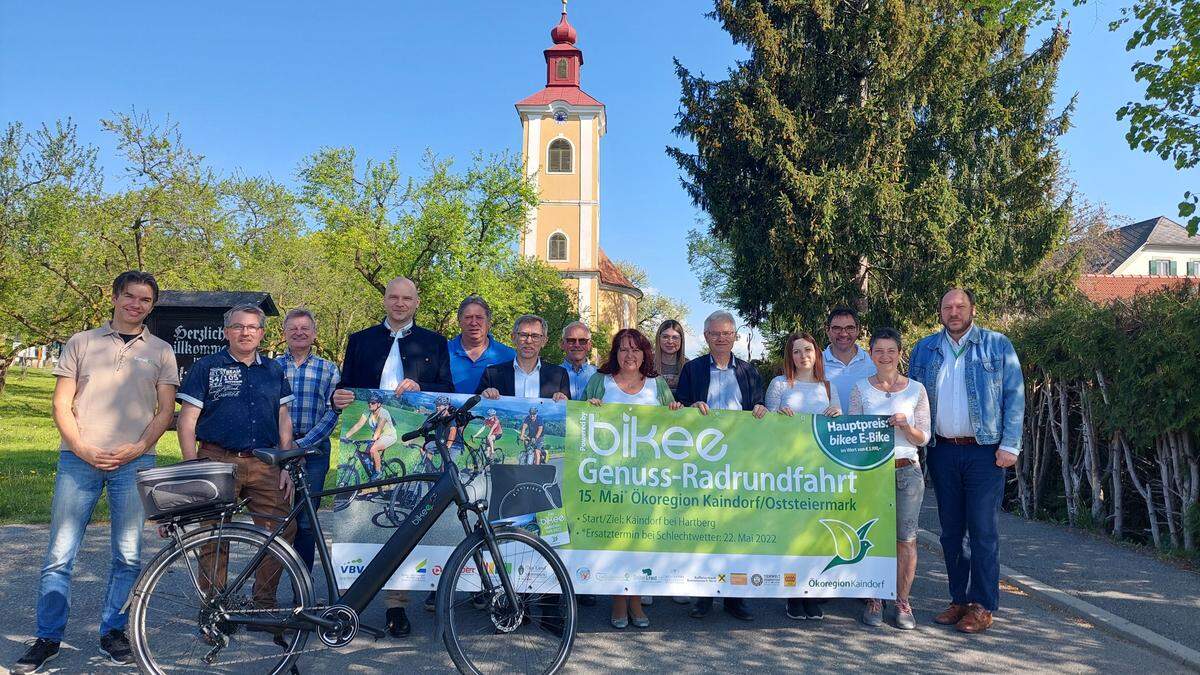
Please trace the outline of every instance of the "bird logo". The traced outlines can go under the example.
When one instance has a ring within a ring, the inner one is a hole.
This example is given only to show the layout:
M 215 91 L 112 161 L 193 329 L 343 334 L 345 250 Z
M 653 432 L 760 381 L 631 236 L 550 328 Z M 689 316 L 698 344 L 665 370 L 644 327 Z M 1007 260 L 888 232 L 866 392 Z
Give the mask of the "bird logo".
M 872 526 L 877 522 L 878 518 L 870 520 L 856 530 L 851 525 L 839 520 L 827 518 L 818 520 L 830 533 L 833 539 L 835 555 L 823 569 L 822 573 L 838 566 L 858 563 L 865 557 L 868 551 L 874 545 L 866 537 Z

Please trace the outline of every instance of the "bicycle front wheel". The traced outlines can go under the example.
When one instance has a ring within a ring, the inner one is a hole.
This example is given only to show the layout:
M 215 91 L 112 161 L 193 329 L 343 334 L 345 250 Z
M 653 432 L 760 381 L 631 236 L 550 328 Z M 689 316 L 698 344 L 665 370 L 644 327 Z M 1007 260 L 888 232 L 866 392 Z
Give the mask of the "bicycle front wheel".
M 339 466 L 337 470 L 337 488 L 341 488 L 358 485 L 361 481 L 357 467 L 348 462 Z M 358 490 L 354 490 L 336 494 L 333 497 L 332 511 L 338 511 L 343 510 L 354 500 L 358 493 Z
M 445 644 L 458 670 L 464 673 L 557 673 L 565 664 L 572 648 L 577 626 L 577 609 L 573 589 L 567 569 L 553 549 L 541 539 L 519 529 L 500 528 L 495 535 L 499 558 L 495 560 L 482 533 L 477 533 L 460 544 L 449 558 L 437 596 L 437 607 Z M 518 596 L 516 606 L 510 603 L 499 576 L 499 569 L 505 569 Z
M 267 547 L 267 535 L 237 524 L 195 532 L 185 538 L 183 547 L 171 546 L 153 561 L 133 591 L 130 613 L 131 642 L 136 663 L 142 672 L 159 674 L 172 672 L 255 673 L 277 674 L 288 671 L 309 638 L 310 630 L 255 624 L 255 620 L 278 623 L 312 606 L 311 579 L 291 551 L 274 541 Z M 264 555 L 259 565 L 250 570 L 251 562 L 261 550 Z M 233 585 L 244 572 L 247 578 L 237 586 Z

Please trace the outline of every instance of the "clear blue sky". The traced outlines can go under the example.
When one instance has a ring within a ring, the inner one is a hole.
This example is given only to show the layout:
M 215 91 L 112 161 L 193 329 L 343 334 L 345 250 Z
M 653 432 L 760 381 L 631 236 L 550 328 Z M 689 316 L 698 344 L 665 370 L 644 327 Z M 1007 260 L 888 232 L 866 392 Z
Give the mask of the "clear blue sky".
M 543 56 L 561 5 L 555 0 L 466 0 L 431 2 L 35 2 L 0 0 L 0 122 L 21 121 L 31 126 L 69 116 L 79 123 L 81 137 L 110 151 L 102 156 L 110 175 L 120 168 L 97 120 L 130 107 L 178 122 L 186 143 L 219 170 L 269 175 L 290 183 L 300 160 L 322 146 L 355 146 L 362 156 L 380 157 L 396 150 L 413 172 L 424 148 L 466 160 L 474 151 L 519 151 L 521 129 L 512 104 L 544 85 Z M 713 307 L 700 301 L 682 238 L 699 217 L 680 187 L 677 168 L 662 149 L 680 141 L 671 134 L 680 93 L 671 58 L 711 76 L 720 76 L 740 53 L 715 22 L 702 15 L 712 7 L 709 1 L 659 0 L 652 2 L 572 0 L 569 13 L 585 55 L 583 88 L 607 105 L 608 129 L 601 153 L 602 245 L 611 257 L 630 260 L 650 270 L 653 286 L 690 303 L 694 328 Z M 1105 3 L 1073 10 L 1071 43 L 1059 82 L 1059 101 L 1079 93 L 1075 125 L 1061 145 L 1082 194 L 1134 219 L 1171 215 L 1184 190 L 1200 188 L 1196 172 L 1180 173 L 1155 157 L 1129 150 L 1113 111 L 1142 92 L 1128 71 L 1133 58 L 1124 52 L 1125 33 L 1109 34 L 1107 23 L 1120 4 Z

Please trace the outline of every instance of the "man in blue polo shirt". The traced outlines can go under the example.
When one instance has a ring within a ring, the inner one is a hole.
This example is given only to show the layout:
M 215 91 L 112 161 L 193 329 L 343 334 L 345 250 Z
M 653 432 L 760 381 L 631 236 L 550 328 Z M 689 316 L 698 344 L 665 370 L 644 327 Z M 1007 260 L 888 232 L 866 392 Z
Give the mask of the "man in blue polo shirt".
M 229 310 L 224 316 L 224 330 L 229 346 L 217 353 L 198 360 L 188 372 L 177 396 L 182 405 L 178 421 L 178 439 L 183 458 L 188 461 L 199 457 L 236 465 L 235 490 L 238 499 L 249 499 L 249 509 L 256 524 L 271 532 L 278 524 L 271 516 L 281 519 L 290 513 L 293 487 L 288 473 L 254 458 L 250 451 L 262 447 L 292 448 L 293 433 L 288 404 L 294 398 L 283 367 L 276 361 L 258 353 L 265 326 L 265 313 L 255 305 L 238 305 Z M 254 600 L 262 607 L 273 607 L 281 569 L 278 563 L 267 558 L 257 571 L 253 590 Z M 291 542 L 295 531 L 294 521 L 282 535 Z M 202 566 L 209 555 L 228 555 L 214 550 L 201 556 Z
M 512 362 L 517 357 L 514 349 L 497 341 L 490 332 L 492 317 L 490 307 L 480 295 L 469 295 L 461 302 L 458 309 L 457 317 L 461 333 L 447 342 L 450 364 L 455 393 L 474 394 L 484 371 L 489 365 Z

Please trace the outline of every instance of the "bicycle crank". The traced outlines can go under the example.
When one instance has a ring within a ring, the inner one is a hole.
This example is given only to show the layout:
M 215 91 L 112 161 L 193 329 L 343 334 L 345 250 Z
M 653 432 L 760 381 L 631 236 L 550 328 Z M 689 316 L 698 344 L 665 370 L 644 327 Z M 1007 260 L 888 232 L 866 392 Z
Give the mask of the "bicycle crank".
M 335 605 L 324 610 L 320 615 L 322 619 L 333 622 L 334 626 L 326 627 L 318 627 L 316 631 L 319 638 L 325 645 L 336 648 L 344 647 L 354 640 L 360 627 L 358 614 L 351 608 L 344 605 Z

